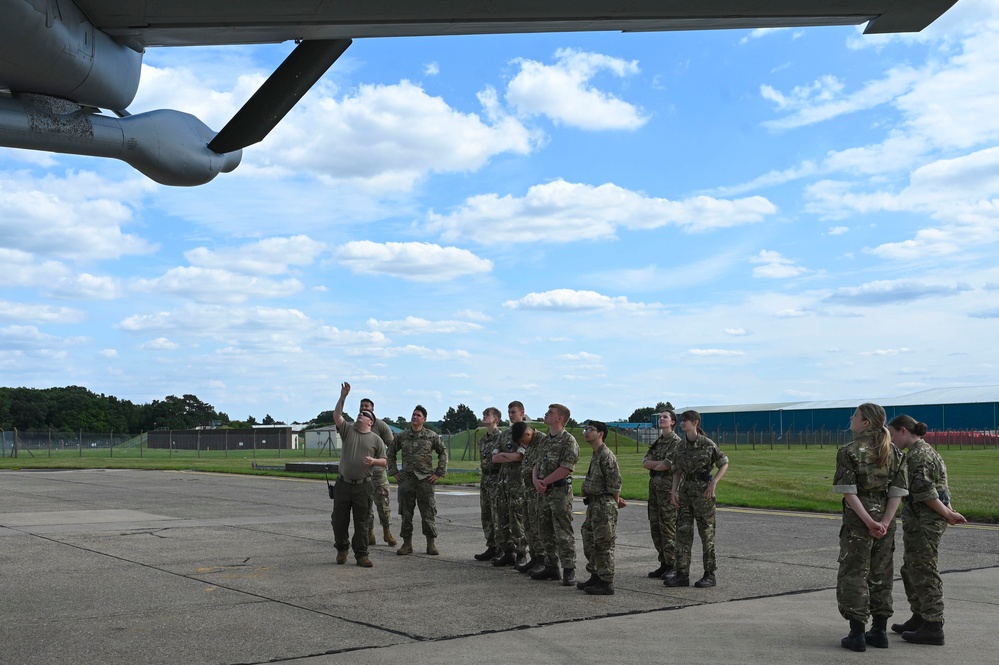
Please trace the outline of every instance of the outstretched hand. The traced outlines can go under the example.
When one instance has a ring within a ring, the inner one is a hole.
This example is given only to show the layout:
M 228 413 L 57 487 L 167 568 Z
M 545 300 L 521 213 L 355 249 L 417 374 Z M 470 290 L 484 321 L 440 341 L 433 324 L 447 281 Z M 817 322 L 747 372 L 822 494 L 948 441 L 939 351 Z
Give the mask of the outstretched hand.
M 348 382 L 343 382 L 341 385 L 341 391 L 340 395 L 345 398 L 349 394 L 351 387 Z

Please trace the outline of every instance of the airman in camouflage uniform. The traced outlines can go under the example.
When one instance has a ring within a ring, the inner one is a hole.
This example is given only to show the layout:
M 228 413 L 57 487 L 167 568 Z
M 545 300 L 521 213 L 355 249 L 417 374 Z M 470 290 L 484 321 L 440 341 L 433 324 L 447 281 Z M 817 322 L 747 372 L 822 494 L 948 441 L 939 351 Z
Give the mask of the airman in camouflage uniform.
M 534 487 L 541 496 L 539 515 L 540 529 L 547 557 L 545 569 L 531 575 L 532 579 L 540 580 L 559 579 L 559 563 L 562 567 L 562 586 L 575 586 L 575 539 L 573 526 L 571 473 L 579 457 L 579 447 L 574 437 L 564 428 L 570 417 L 569 408 L 559 404 L 551 404 L 545 415 L 545 422 L 549 427 L 549 435 L 546 439 L 539 460 L 534 466 L 533 479 Z
M 539 459 L 543 448 L 546 435 L 530 427 L 524 422 L 512 424 L 510 430 L 512 439 L 519 442 L 518 450 L 523 456 L 520 472 L 522 484 L 524 488 L 524 502 L 525 510 L 524 529 L 530 555 L 529 559 L 515 566 L 518 571 L 524 573 L 537 573 L 544 569 L 546 561 L 544 545 L 540 530 L 540 502 L 542 495 L 537 492 L 533 483 L 533 470 Z
M 913 617 L 903 624 L 894 624 L 891 628 L 909 642 L 938 645 L 944 645 L 943 620 L 944 605 L 942 581 L 938 571 L 938 555 L 939 545 L 947 525 L 967 522 L 964 516 L 952 509 L 945 462 L 938 453 L 921 437 L 926 433 L 926 425 L 906 415 L 899 415 L 888 424 L 893 442 L 901 449 L 907 449 L 904 459 L 908 478 L 909 494 L 902 503 L 903 538 L 904 554 L 900 572 Z
M 500 465 L 492 462 L 493 452 L 497 447 L 501 432 L 497 427 L 501 414 L 495 407 L 489 407 L 483 411 L 483 421 L 487 431 L 479 441 L 480 455 L 480 517 L 487 548 L 484 552 L 474 555 L 475 560 L 488 561 L 498 554 L 497 541 L 498 525 L 494 514 L 493 505 L 498 501 Z
M 519 450 L 519 445 L 513 441 L 511 429 L 507 428 L 501 435 L 492 460 L 501 464 L 500 483 L 501 516 L 502 552 L 493 562 L 494 566 L 518 565 L 525 562 L 527 543 L 525 532 L 525 494 L 521 476 L 522 463 L 524 456 Z M 524 407 L 520 401 L 510 402 L 508 413 L 512 424 L 523 421 L 524 417 Z
M 648 573 L 648 577 L 664 579 L 675 572 L 677 508 L 673 505 L 671 493 L 673 472 L 668 459 L 680 441 L 680 437 L 675 433 L 676 417 L 674 411 L 668 410 L 660 414 L 658 420 L 659 427 L 662 433 L 650 447 L 643 461 L 643 467 L 649 471 L 648 506 L 648 516 L 653 543 L 658 554 L 659 567 Z
M 671 587 L 689 586 L 689 574 L 695 522 L 701 539 L 704 571 L 703 577 L 694 584 L 699 588 L 716 586 L 715 527 L 716 486 L 728 469 L 729 459 L 721 452 L 716 443 L 706 436 L 700 426 L 701 420 L 700 414 L 695 411 L 685 411 L 681 416 L 681 427 L 685 434 L 667 459 L 673 471 L 671 491 L 673 504 L 678 508 L 676 535 L 676 554 L 675 575 L 666 577 L 664 584 Z M 714 466 L 719 469 L 713 478 L 711 470 Z
M 438 479 L 444 476 L 447 470 L 448 452 L 436 433 L 424 427 L 427 414 L 425 408 L 419 405 L 414 408 L 411 420 L 412 427 L 396 436 L 388 452 L 388 473 L 396 478 L 399 485 L 399 507 L 402 518 L 401 534 L 404 542 L 396 554 L 407 555 L 412 553 L 413 518 L 416 506 L 419 505 L 423 533 L 427 539 L 427 554 L 439 555 L 436 545 L 437 530 L 435 522 L 436 510 L 434 487 Z M 397 454 L 402 451 L 402 472 L 397 465 Z M 433 462 L 433 452 L 437 453 L 438 461 L 435 469 Z
M 374 498 L 373 508 L 377 509 L 385 543 L 390 546 L 395 546 L 397 542 L 391 532 L 391 518 L 390 495 L 388 476 L 385 467 L 373 467 L 372 474 L 372 482 Z M 394 437 L 388 424 L 381 420 L 376 420 L 372 429 L 383 441 L 387 450 Z M 376 540 L 374 529 L 374 515 L 376 511 L 372 509 L 369 513 L 367 524 L 369 536 L 369 545 L 376 545 Z M 366 398 L 361 400 L 360 409 L 374 412 L 374 402 L 370 399 Z
M 840 532 L 840 550 L 837 583 L 837 598 L 839 611 L 850 623 L 850 633 L 840 641 L 842 646 L 855 651 L 865 651 L 868 644 L 881 648 L 889 647 L 885 631 L 888 619 L 892 614 L 893 559 L 895 543 L 895 514 L 902 497 L 908 494 L 906 474 L 901 453 L 891 442 L 889 433 L 885 426 L 885 411 L 878 404 L 866 403 L 857 408 L 849 422 L 855 439 L 839 448 L 837 455 L 837 467 L 834 478 L 834 491 L 843 494 L 843 522 Z M 875 618 L 871 630 L 864 632 L 867 620 L 871 614 Z
M 615 566 L 614 555 L 618 510 L 628 504 L 620 497 L 622 479 L 616 457 L 605 443 L 608 430 L 606 423 L 598 421 L 590 421 L 584 429 L 585 440 L 594 448 L 587 474 L 582 484 L 582 492 L 586 506 L 586 515 L 581 530 L 584 554 L 587 560 L 586 569 L 591 575 L 587 581 L 577 583 L 577 588 L 591 595 L 614 595 L 613 581 Z

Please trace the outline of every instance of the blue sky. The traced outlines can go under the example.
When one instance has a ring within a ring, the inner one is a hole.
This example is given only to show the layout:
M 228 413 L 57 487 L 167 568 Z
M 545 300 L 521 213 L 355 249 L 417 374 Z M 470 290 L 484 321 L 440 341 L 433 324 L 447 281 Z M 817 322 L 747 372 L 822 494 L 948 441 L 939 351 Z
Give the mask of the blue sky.
M 618 419 L 661 400 L 680 406 L 889 397 L 934 387 L 994 384 L 999 351 L 999 6 L 987 0 L 962 0 L 936 23 L 916 35 L 864 36 L 857 27 L 637 34 L 605 33 L 358 40 L 264 142 L 246 149 L 239 169 L 199 188 L 163 188 L 116 161 L 0 149 L 0 368 L 4 386 L 80 386 L 140 403 L 191 392 L 230 416 L 305 421 L 335 404 L 341 380 L 375 400 L 379 416 L 406 416 L 421 402 L 435 419 L 460 402 L 480 411 L 519 398 L 537 418 L 551 402 L 565 403 L 576 418 Z M 132 113 L 161 108 L 186 110 L 219 130 L 294 46 L 150 49 Z

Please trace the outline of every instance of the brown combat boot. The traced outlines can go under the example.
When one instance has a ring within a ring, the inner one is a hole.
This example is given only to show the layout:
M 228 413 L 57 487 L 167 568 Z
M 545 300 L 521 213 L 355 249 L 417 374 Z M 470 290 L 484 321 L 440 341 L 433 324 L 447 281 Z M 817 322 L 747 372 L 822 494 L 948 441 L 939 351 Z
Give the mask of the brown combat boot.
M 336 558 L 336 563 L 341 565 L 345 563 L 347 559 L 348 555 L 348 550 L 338 551 Z
M 439 552 L 436 546 L 435 542 L 435 538 L 431 537 L 427 537 L 427 544 L 426 553 L 429 555 L 439 555 Z
M 409 555 L 413 553 L 412 541 L 412 537 L 404 537 L 403 544 L 397 551 L 397 555 Z
M 377 542 L 375 532 L 373 527 L 369 529 L 368 538 L 368 545 L 375 545 Z
M 390 527 L 387 526 L 383 528 L 383 535 L 385 543 L 390 546 L 396 546 L 397 542 L 392 533 Z
M 356 562 L 358 566 L 362 567 L 371 568 L 373 564 L 369 557 L 365 555 L 362 555 L 357 558 Z

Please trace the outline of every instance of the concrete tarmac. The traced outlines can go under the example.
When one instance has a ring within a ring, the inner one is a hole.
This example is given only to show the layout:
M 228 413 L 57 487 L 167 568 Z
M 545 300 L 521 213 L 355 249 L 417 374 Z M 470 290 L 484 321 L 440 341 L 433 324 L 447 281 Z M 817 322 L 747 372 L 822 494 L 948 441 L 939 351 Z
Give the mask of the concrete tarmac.
M 483 547 L 476 488 L 440 488 L 437 494 L 440 556 L 425 555 L 423 536 L 415 536 L 415 555 L 399 556 L 383 542 L 369 549 L 374 568 L 335 564 L 326 485 L 319 481 L 162 471 L 88 470 L 80 471 L 0 471 L 0 662 L 4 665 L 73 664 L 247 664 L 293 662 L 311 665 L 405 662 L 409 665 L 452 663 L 747 663 L 820 665 L 846 662 L 991 664 L 999 662 L 993 628 L 999 624 L 999 526 L 973 525 L 948 528 L 940 556 L 947 604 L 944 647 L 910 645 L 890 632 L 891 648 L 854 653 L 838 645 L 848 628 L 834 601 L 840 516 L 719 508 L 717 532 L 718 587 L 669 589 L 646 573 L 657 566 L 642 501 L 620 511 L 614 596 L 593 596 L 472 559 Z M 895 584 L 895 622 L 907 619 L 909 611 L 900 580 Z M 695 542 L 691 578 L 701 575 L 699 543 Z M 585 576 L 581 543 L 577 542 L 578 574 Z M 582 524 L 583 504 L 577 499 L 576 530 Z M 895 566 L 901 565 L 901 528 Z M 392 530 L 398 538 L 400 522 L 396 514 Z

